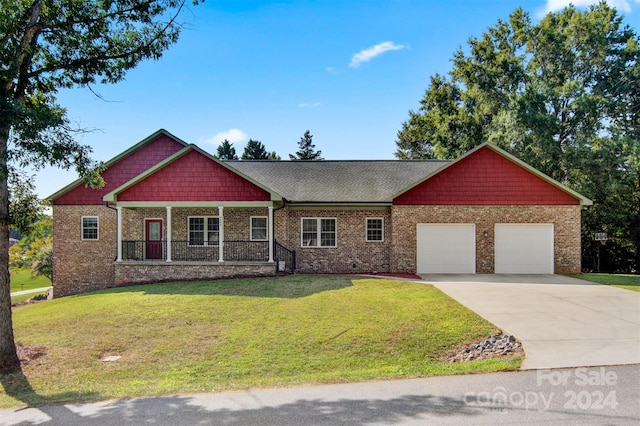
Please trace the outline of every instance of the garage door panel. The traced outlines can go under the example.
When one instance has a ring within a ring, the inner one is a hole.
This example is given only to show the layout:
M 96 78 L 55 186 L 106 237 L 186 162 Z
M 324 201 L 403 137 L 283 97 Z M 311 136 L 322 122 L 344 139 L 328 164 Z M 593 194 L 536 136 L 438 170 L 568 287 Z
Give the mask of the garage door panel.
M 475 224 L 417 224 L 417 273 L 475 273 Z
M 495 224 L 495 273 L 550 274 L 554 273 L 554 256 L 553 239 L 554 231 L 553 224 Z

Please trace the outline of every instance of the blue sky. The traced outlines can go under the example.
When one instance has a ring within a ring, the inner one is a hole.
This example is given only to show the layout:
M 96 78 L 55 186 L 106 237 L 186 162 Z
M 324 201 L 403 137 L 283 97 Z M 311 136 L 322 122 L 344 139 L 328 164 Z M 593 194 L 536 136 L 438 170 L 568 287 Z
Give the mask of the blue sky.
M 67 108 L 69 118 L 79 126 L 97 130 L 79 137 L 80 142 L 92 146 L 94 159 L 106 161 L 161 128 L 213 154 L 222 139 L 230 139 L 240 156 L 248 138 L 261 141 L 269 151 L 276 151 L 284 160 L 298 149 L 297 142 L 307 129 L 313 134 L 313 141 L 325 159 L 394 159 L 396 133 L 408 116 L 408 110 L 417 109 L 432 74 L 449 72 L 453 53 L 472 36 L 479 36 L 488 28 L 520 6 L 536 20 L 548 11 L 562 9 L 570 0 L 452 0 L 358 0 L 292 1 L 207 0 L 204 4 L 189 8 L 180 15 L 185 28 L 178 43 L 170 48 L 160 60 L 146 62 L 129 72 L 125 81 L 115 85 L 93 87 L 103 100 L 84 88 L 59 92 L 58 103 Z M 41 197 L 48 196 L 77 178 L 73 171 L 46 169 L 36 174 L 36 190 Z M 640 0 L 609 0 L 625 17 L 626 23 L 640 28 Z M 573 0 L 580 7 L 595 2 L 591 0 Z

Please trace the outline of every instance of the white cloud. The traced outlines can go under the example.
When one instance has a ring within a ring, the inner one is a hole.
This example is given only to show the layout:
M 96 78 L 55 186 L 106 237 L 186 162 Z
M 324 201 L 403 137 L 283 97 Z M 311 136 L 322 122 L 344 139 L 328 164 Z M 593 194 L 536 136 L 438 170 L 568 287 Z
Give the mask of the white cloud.
M 300 108 L 314 108 L 319 107 L 323 104 L 320 102 L 315 102 L 311 103 L 299 103 L 298 106 Z
M 244 142 L 248 141 L 249 137 L 246 133 L 241 130 L 236 128 L 230 129 L 216 134 L 216 135 L 210 138 L 205 138 L 204 142 L 209 144 L 216 145 L 216 146 L 223 142 L 225 139 L 232 143 Z
M 585 7 L 593 4 L 597 4 L 600 0 L 547 0 L 545 5 L 539 9 L 536 13 L 538 17 L 542 17 L 548 13 L 558 11 L 572 4 L 577 7 Z M 606 2 L 609 6 L 614 7 L 619 11 L 625 13 L 629 13 L 634 6 L 640 4 L 640 0 L 606 0 Z
M 388 51 L 399 50 L 405 49 L 407 47 L 404 45 L 398 45 L 390 41 L 388 41 L 376 45 L 372 47 L 363 50 L 353 55 L 349 67 L 354 68 L 359 67 L 361 63 L 367 62 L 380 55 Z

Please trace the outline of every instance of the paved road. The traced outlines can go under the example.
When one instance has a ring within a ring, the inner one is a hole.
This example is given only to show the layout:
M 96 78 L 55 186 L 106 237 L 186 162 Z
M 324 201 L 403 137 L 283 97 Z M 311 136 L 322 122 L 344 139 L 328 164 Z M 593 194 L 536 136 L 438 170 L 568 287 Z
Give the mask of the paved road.
M 137 425 L 150 424 L 162 426 L 191 425 L 365 425 L 418 425 L 433 424 L 456 425 L 537 424 L 615 425 L 640 424 L 640 365 L 626 366 L 531 371 L 345 384 L 162 397 L 13 410 L 0 410 L 0 426 L 33 425 Z
M 439 289 L 488 320 L 507 333 L 512 334 L 522 341 L 526 356 L 522 369 L 529 369 L 631 364 L 640 364 L 640 293 L 558 275 L 427 275 L 422 278 L 427 282 L 432 283 Z

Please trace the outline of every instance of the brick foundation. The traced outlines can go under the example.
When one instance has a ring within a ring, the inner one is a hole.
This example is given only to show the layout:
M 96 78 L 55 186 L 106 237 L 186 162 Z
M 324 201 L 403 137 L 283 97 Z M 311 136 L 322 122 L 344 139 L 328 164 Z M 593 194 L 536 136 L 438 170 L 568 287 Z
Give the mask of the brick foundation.
M 114 264 L 115 272 L 114 286 L 120 286 L 134 284 L 173 281 L 196 280 L 205 280 L 240 277 L 274 276 L 276 272 L 276 265 L 272 263 L 233 262 L 213 263 L 175 262 L 155 262 L 135 263 L 123 262 Z

